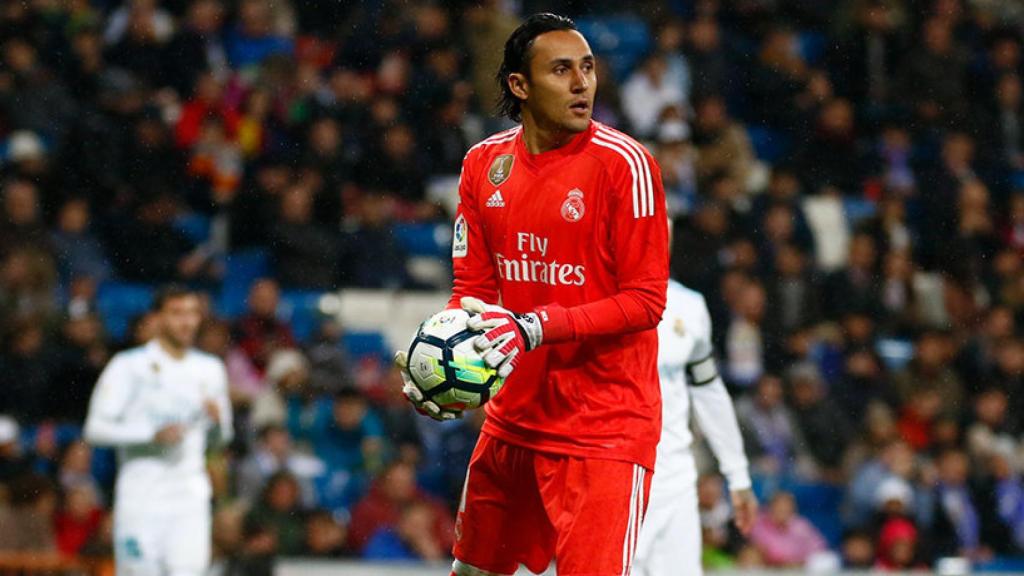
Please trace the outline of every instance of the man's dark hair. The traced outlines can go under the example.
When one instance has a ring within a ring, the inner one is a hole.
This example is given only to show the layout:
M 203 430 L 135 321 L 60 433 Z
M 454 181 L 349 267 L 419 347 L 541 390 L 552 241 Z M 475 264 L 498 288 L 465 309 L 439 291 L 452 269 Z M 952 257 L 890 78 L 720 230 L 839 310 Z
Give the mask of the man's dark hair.
M 549 13 L 539 13 L 531 16 L 512 33 L 505 44 L 503 61 L 495 77 L 500 87 L 500 94 L 497 106 L 499 114 L 517 122 L 521 121 L 521 100 L 514 95 L 508 84 L 508 76 L 513 73 L 522 73 L 528 75 L 530 50 L 536 38 L 540 35 L 551 31 L 568 30 L 577 30 L 576 25 L 570 18 Z
M 159 288 L 154 295 L 151 310 L 155 312 L 161 311 L 167 303 L 172 300 L 183 297 L 197 295 L 196 291 L 184 285 L 178 284 L 168 284 Z

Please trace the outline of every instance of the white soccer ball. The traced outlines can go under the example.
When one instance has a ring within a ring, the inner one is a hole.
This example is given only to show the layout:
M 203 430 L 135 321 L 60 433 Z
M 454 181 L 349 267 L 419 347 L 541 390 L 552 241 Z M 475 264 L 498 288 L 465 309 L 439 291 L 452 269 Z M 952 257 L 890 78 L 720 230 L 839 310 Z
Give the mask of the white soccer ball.
M 413 339 L 408 352 L 408 368 L 413 381 L 421 390 L 425 399 L 430 399 L 444 410 L 457 411 L 479 407 L 491 399 L 503 386 L 505 380 L 498 376 L 497 371 L 487 366 L 482 357 L 473 346 L 472 341 L 480 333 L 469 330 L 466 325 L 470 315 L 460 308 L 442 311 L 423 322 Z

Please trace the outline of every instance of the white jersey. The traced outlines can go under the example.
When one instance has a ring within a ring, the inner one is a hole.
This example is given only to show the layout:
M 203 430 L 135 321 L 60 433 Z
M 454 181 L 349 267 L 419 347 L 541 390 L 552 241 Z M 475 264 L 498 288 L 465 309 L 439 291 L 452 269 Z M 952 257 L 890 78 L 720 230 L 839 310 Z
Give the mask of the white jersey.
M 226 371 L 221 359 L 190 349 L 182 359 L 171 357 L 155 339 L 143 346 L 124 351 L 114 356 L 102 373 L 93 393 L 84 432 L 87 441 L 96 445 L 117 447 L 119 468 L 115 493 L 115 507 L 166 508 L 181 502 L 210 500 L 211 488 L 205 464 L 205 454 L 208 442 L 227 443 L 232 437 L 231 407 L 228 397 Z M 186 428 L 180 444 L 166 447 L 154 443 L 154 436 L 161 428 L 178 423 Z M 204 401 L 208 399 L 218 403 L 220 422 L 212 422 L 203 407 Z
M 730 396 L 718 374 L 714 361 L 711 319 L 704 297 L 671 279 L 668 284 L 666 308 L 658 328 L 659 346 L 658 362 L 663 406 L 663 431 L 657 450 L 656 472 L 653 482 L 665 481 L 692 467 L 691 445 L 693 440 L 690 424 L 691 403 L 698 426 L 708 441 L 731 490 L 747 489 L 751 484 L 742 439 Z

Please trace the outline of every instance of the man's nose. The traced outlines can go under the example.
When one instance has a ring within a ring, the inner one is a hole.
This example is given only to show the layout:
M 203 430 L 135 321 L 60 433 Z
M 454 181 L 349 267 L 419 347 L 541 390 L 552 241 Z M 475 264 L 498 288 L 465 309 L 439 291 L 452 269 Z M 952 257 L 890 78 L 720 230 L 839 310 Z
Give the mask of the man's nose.
M 585 73 L 582 70 L 578 69 L 574 72 L 574 77 L 571 89 L 574 94 L 584 93 L 589 87 L 589 82 Z

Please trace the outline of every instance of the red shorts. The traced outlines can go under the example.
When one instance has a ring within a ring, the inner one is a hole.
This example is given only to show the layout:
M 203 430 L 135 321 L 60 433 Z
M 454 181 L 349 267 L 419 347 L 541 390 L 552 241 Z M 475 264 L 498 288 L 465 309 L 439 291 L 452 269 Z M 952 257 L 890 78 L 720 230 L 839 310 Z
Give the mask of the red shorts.
M 645 512 L 652 474 L 642 466 L 628 462 L 543 453 L 509 443 L 482 433 L 471 460 L 456 523 L 456 574 L 513 574 L 521 563 L 538 575 L 547 569 L 554 556 L 558 576 L 597 576 L 628 575 L 639 528 Z

